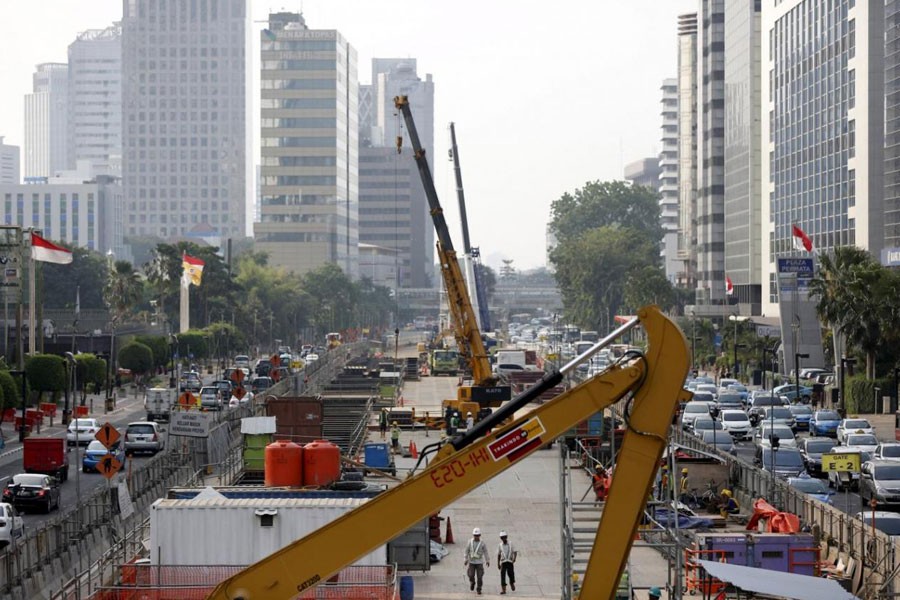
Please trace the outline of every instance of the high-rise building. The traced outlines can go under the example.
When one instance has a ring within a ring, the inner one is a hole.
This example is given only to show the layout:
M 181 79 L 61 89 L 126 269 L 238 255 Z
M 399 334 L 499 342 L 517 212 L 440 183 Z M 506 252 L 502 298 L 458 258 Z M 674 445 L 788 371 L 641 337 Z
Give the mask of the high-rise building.
M 20 181 L 20 150 L 18 146 L 8 145 L 3 142 L 4 137 L 0 135 L 0 183 L 5 184 L 18 184 Z
M 24 143 L 24 174 L 26 178 L 47 178 L 68 167 L 67 153 L 68 67 L 65 63 L 46 63 L 37 65 L 33 78 L 33 92 L 25 96 L 24 125 L 25 132 Z
M 664 79 L 661 89 L 662 94 L 661 101 L 661 150 L 658 161 L 659 171 L 659 180 L 658 185 L 661 222 L 664 232 L 664 236 L 661 247 L 661 255 L 667 279 L 674 284 L 682 267 L 678 259 L 679 201 L 678 172 L 678 86 L 677 79 Z
M 200 231 L 207 240 L 213 231 L 221 237 L 245 237 L 247 197 L 252 198 L 252 163 L 248 159 L 250 117 L 249 24 L 249 0 L 210 0 L 206 2 L 158 2 L 146 0 L 128 0 L 123 3 L 122 40 L 122 160 L 125 197 L 125 236 L 151 236 L 170 241 Z
M 262 171 L 260 222 L 254 225 L 257 249 L 269 253 L 269 263 L 297 273 L 304 273 L 328 263 L 336 263 L 349 276 L 356 278 L 359 272 L 358 257 L 359 232 L 358 221 L 358 88 L 356 51 L 337 30 L 309 30 L 302 15 L 295 13 L 274 13 L 269 15 L 268 28 L 261 32 L 261 127 Z
M 122 146 L 122 64 L 121 23 L 106 28 L 90 30 L 80 33 L 68 49 L 68 154 L 69 168 L 74 168 L 79 160 L 89 160 L 93 172 L 120 175 Z
M 679 222 L 678 245 L 678 259 L 682 264 L 682 268 L 676 281 L 679 286 L 685 289 L 694 290 L 696 282 L 697 256 L 696 252 L 697 236 L 696 220 L 697 200 L 697 125 L 697 12 L 678 16 L 678 182 Z
M 885 114 L 884 199 L 885 217 L 883 263 L 897 266 L 900 261 L 890 259 L 884 253 L 891 252 L 891 257 L 900 255 L 900 0 L 886 0 L 885 5 L 885 54 L 884 59 L 885 85 Z
M 361 86 L 360 119 L 360 163 L 359 230 L 360 242 L 398 250 L 392 256 L 398 263 L 395 270 L 399 276 L 399 286 L 420 288 L 432 285 L 434 230 L 421 180 L 413 157 L 411 144 L 401 117 L 394 107 L 394 98 L 402 94 L 408 97 L 421 143 L 434 171 L 434 86 L 431 74 L 426 74 L 424 82 L 417 74 L 415 58 L 398 59 L 375 58 L 372 63 L 372 85 Z M 401 152 L 397 152 L 396 139 L 399 134 L 403 137 Z
M 698 166 L 696 223 L 697 233 L 697 275 L 695 299 L 697 305 L 721 305 L 726 302 L 724 251 L 725 228 L 724 223 L 724 103 L 725 97 L 724 0 L 699 0 L 697 58 L 698 63 L 697 134 Z
M 769 315 L 778 314 L 776 258 L 792 255 L 792 225 L 796 224 L 810 237 L 815 248 L 826 252 L 839 245 L 855 245 L 878 255 L 884 243 L 884 104 L 885 4 L 883 0 L 836 0 L 825 5 L 804 0 L 784 0 L 772 7 L 766 6 L 762 14 L 762 112 L 762 171 L 763 215 L 763 313 Z
M 658 157 L 647 157 L 625 165 L 624 170 L 624 178 L 634 185 L 648 187 L 654 191 L 658 191 L 660 183 L 659 179 L 661 171 Z
M 731 280 L 740 311 L 748 315 L 759 315 L 761 310 L 762 279 L 762 221 L 760 127 L 759 115 L 761 98 L 760 47 L 761 0 L 725 0 L 725 111 L 724 164 L 725 272 Z

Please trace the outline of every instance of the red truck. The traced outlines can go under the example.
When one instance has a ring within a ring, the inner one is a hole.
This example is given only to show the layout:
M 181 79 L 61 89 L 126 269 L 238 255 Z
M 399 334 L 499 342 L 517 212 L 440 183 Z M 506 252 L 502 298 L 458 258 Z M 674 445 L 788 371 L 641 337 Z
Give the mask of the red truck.
M 29 437 L 24 440 L 23 459 L 23 466 L 26 473 L 41 473 L 54 476 L 61 482 L 67 480 L 69 468 L 65 438 L 43 438 Z

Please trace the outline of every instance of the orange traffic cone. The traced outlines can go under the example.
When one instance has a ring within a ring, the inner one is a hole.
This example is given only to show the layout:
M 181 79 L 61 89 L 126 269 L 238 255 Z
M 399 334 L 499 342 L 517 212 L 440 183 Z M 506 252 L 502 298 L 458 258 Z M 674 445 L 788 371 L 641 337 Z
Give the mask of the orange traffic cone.
M 418 453 L 417 448 L 415 442 L 411 440 L 409 444 L 409 449 L 411 457 L 411 458 L 416 459 L 418 458 Z
M 453 537 L 451 521 L 449 515 L 447 518 L 447 527 L 445 539 L 444 544 L 451 544 L 455 543 Z

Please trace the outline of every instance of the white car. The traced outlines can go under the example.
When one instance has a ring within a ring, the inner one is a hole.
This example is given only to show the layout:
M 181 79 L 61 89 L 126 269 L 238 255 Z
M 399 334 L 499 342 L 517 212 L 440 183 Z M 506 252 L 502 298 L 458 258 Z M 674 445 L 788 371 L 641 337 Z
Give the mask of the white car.
M 883 442 L 878 445 L 873 456 L 873 459 L 893 461 L 900 462 L 900 442 Z
M 857 447 L 869 453 L 874 453 L 878 447 L 879 443 L 877 439 L 874 435 L 868 434 L 847 433 L 845 436 L 845 445 L 850 446 Z M 840 452 L 840 446 L 836 448 Z
M 866 419 L 856 418 L 846 418 L 841 421 L 836 430 L 836 436 L 839 442 L 846 445 L 845 437 L 850 433 L 861 434 L 868 434 L 875 435 L 875 428 Z
M 249 355 L 238 355 L 234 357 L 233 364 L 238 367 L 242 367 L 249 370 L 251 363 Z
M 97 420 L 92 418 L 73 419 L 69 424 L 66 435 L 67 441 L 67 445 L 73 446 L 77 443 L 79 445 L 86 445 L 95 439 L 95 435 L 99 431 L 101 426 Z
M 684 405 L 684 406 L 681 418 L 682 429 L 689 431 L 692 429 L 693 423 L 697 418 L 710 418 L 710 404 L 702 401 L 691 401 Z
M 796 437 L 790 427 L 786 425 L 777 423 L 773 426 L 768 423 L 764 423 L 760 427 L 757 434 L 757 443 L 763 447 L 768 447 L 771 445 L 770 438 L 770 434 L 774 434 L 778 439 L 779 443 L 779 447 L 789 447 L 793 448 L 797 447 Z
M 725 430 L 729 432 L 733 438 L 739 440 L 744 439 L 748 439 L 752 428 L 748 416 L 741 410 L 723 410 L 720 415 L 720 419 Z
M 3 501 L 0 505 L 0 549 L 5 548 L 16 540 L 24 535 L 24 522 L 18 511 L 9 503 Z

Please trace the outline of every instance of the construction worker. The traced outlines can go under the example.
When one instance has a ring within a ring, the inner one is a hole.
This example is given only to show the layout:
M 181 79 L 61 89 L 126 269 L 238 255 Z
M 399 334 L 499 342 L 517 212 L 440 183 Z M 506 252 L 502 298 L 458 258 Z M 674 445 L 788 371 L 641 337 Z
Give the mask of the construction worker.
M 597 501 L 605 501 L 608 495 L 610 480 L 610 475 L 606 469 L 601 465 L 597 463 L 592 479 L 592 485 Z
M 397 421 L 393 421 L 391 429 L 391 436 L 392 452 L 395 454 L 400 454 L 400 444 L 399 440 L 400 436 L 400 429 Z
M 379 428 L 382 441 L 386 439 L 387 426 L 388 420 L 388 414 L 386 409 L 382 408 L 379 419 Z
M 478 595 L 482 595 L 484 568 L 489 566 L 489 558 L 485 544 L 481 539 L 481 529 L 477 527 L 473 530 L 473 536 L 468 542 L 465 550 L 464 563 L 467 570 L 467 575 L 470 585 L 470 590 L 476 591 Z
M 684 503 L 684 499 L 689 492 L 690 491 L 688 477 L 688 470 L 686 467 L 681 469 L 681 478 L 679 486 L 679 496 Z
M 719 506 L 721 516 L 726 519 L 728 515 L 734 515 L 740 513 L 740 506 L 734 498 L 732 492 L 728 489 L 723 489 L 721 493 L 721 498 Z
M 649 600 L 660 600 L 661 596 L 661 589 L 655 585 L 648 590 L 648 596 Z
M 667 495 L 669 484 L 669 479 L 668 466 L 663 464 L 661 472 L 658 489 L 657 490 L 657 500 L 663 501 Z

